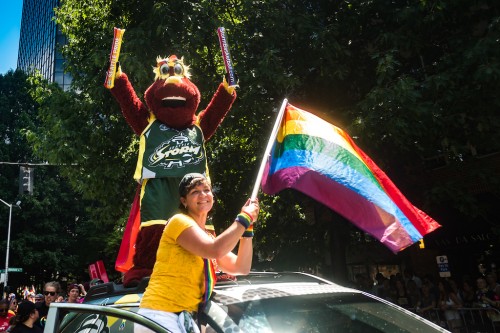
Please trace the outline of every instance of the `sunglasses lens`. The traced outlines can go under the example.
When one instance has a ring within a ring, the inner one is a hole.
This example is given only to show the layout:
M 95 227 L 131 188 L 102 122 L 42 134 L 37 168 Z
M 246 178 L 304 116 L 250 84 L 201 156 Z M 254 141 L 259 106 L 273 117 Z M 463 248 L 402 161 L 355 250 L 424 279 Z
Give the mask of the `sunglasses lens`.
M 45 297 L 46 296 L 49 295 L 51 296 L 55 296 L 55 292 L 49 292 L 48 291 L 44 292 Z

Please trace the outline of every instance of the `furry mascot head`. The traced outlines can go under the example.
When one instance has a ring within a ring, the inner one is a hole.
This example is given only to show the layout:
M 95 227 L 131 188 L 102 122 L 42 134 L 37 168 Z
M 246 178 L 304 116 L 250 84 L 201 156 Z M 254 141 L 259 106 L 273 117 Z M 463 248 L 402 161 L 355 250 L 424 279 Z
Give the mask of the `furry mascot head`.
M 158 120 L 171 127 L 176 129 L 185 128 L 195 123 L 196 119 L 195 112 L 197 111 L 200 101 L 200 93 L 197 87 L 190 80 L 189 66 L 184 65 L 183 58 L 179 59 L 174 55 L 165 59 L 157 58 L 157 67 L 153 68 L 156 75 L 154 83 L 145 91 L 145 100 L 148 107 L 154 114 Z

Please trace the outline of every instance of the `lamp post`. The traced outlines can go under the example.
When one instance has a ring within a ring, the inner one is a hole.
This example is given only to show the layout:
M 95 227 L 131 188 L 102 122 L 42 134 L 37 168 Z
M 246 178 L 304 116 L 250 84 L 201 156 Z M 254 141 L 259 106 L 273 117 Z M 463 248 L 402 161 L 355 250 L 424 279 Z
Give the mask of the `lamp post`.
M 9 204 L 0 198 L 0 201 L 9 207 L 9 219 L 8 224 L 7 245 L 6 251 L 5 268 L 5 276 L 4 287 L 6 287 L 8 282 L 8 277 L 9 259 L 10 239 L 11 224 L 12 214 L 12 207 L 14 206 L 19 207 L 20 201 L 19 201 L 15 204 L 17 205 Z

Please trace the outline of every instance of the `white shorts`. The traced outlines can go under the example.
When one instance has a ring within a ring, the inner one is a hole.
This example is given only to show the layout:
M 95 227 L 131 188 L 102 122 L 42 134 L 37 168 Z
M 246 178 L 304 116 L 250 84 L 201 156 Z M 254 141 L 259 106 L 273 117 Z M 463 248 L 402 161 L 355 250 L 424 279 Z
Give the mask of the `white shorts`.
M 179 316 L 175 313 L 149 309 L 144 308 L 140 308 L 137 313 L 152 320 L 171 331 L 173 333 L 184 333 L 187 331 L 182 327 L 181 329 L 179 322 Z M 138 324 L 134 322 L 134 333 L 154 333 L 153 331 Z M 191 319 L 192 325 L 195 332 L 199 333 L 198 327 L 195 321 Z

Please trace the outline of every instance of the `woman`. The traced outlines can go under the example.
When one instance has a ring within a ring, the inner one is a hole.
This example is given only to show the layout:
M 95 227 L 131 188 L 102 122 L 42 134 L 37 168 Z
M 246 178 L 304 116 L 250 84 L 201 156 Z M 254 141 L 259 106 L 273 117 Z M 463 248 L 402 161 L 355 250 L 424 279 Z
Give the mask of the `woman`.
M 435 296 L 431 292 L 431 287 L 429 283 L 425 282 L 422 285 L 422 292 L 421 296 L 416 305 L 416 313 L 428 319 L 433 322 L 436 322 L 437 320 L 436 312 L 434 310 L 436 307 L 436 300 Z
M 462 282 L 462 286 L 459 290 L 459 294 L 461 299 L 463 300 L 465 309 L 466 308 L 470 308 L 474 306 L 473 305 L 475 297 L 475 290 L 473 284 L 470 280 L 466 278 Z
M 34 324 L 39 317 L 38 311 L 34 303 L 29 301 L 24 301 L 18 304 L 18 311 L 14 320 L 13 324 L 10 329 L 10 333 L 42 333 L 43 331 L 42 329 Z
M 218 237 L 209 236 L 204 229 L 208 214 L 213 206 L 213 195 L 209 181 L 202 174 L 193 173 L 185 175 L 179 184 L 180 206 L 182 213 L 174 215 L 169 221 L 164 230 L 158 250 L 156 262 L 147 288 L 143 296 L 138 313 L 150 318 L 174 332 L 198 332 L 198 328 L 192 319 L 191 314 L 197 311 L 202 301 L 209 297 L 214 282 L 213 277 L 214 261 L 222 271 L 234 275 L 244 275 L 249 273 L 251 267 L 253 248 L 252 244 L 253 230 L 253 224 L 257 219 L 259 209 L 257 200 L 247 201 L 233 223 L 222 233 Z M 137 325 L 134 332 L 152 332 L 141 326 Z M 239 240 L 238 255 L 231 252 Z
M 9 310 L 8 312 L 14 316 L 17 312 L 17 308 L 18 304 L 17 300 L 15 296 L 14 296 L 10 298 Z
M 67 289 L 68 289 L 68 296 L 66 302 L 69 303 L 81 303 L 80 298 L 81 291 L 80 286 L 81 285 L 75 284 L 70 284 Z
M 409 303 L 409 307 L 411 308 L 415 308 L 420 299 L 421 295 L 420 291 L 417 286 L 417 283 L 413 280 L 408 280 L 407 283 L 406 287 Z
M 462 326 L 462 322 L 460 314 L 458 310 L 463 307 L 462 302 L 453 290 L 448 280 L 443 280 L 439 282 L 438 287 L 440 295 L 439 298 L 440 309 L 444 312 L 444 314 L 447 324 L 449 330 L 454 333 L 459 333 Z
M 409 308 L 410 306 L 407 290 L 402 279 L 398 278 L 397 278 L 395 282 L 396 296 L 396 300 L 398 305 L 405 308 Z
M 10 320 L 13 316 L 13 315 L 9 313 L 9 303 L 8 299 L 1 299 L 0 302 L 0 332 L 6 332 L 10 324 Z
M 486 308 L 490 306 L 488 299 L 494 299 L 494 292 L 490 291 L 488 288 L 488 284 L 486 278 L 482 276 L 481 276 L 477 278 L 476 283 L 477 289 L 476 289 L 474 301 L 473 306 L 476 307 L 482 308 Z

